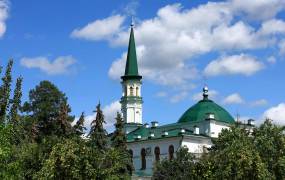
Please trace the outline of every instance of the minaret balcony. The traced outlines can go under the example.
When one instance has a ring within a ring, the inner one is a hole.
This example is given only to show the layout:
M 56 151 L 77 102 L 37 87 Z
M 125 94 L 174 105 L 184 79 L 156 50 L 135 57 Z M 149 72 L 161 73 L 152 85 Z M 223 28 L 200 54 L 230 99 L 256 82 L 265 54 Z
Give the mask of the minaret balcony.
M 122 97 L 120 102 L 122 103 L 126 102 L 130 102 L 133 103 L 131 102 L 143 103 L 142 97 L 136 96 L 124 96 Z

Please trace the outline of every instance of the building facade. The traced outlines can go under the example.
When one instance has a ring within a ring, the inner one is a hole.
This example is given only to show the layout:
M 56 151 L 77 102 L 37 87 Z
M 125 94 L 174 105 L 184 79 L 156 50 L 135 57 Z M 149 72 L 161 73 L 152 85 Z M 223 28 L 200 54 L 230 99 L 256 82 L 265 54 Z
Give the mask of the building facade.
M 121 109 L 123 115 L 125 130 L 127 137 L 127 145 L 131 154 L 136 174 L 140 176 L 147 176 L 152 174 L 154 163 L 164 158 L 172 159 L 179 148 L 184 146 L 188 147 L 189 151 L 197 156 L 201 155 L 204 152 L 212 145 L 211 138 L 217 138 L 222 129 L 228 128 L 235 123 L 234 118 L 223 108 L 208 97 L 208 89 L 205 85 L 203 89 L 203 94 L 201 100 L 187 110 L 185 112 L 175 123 L 159 126 L 158 122 L 151 122 L 151 124 L 143 123 L 142 108 L 143 101 L 141 92 L 142 82 L 142 76 L 139 75 L 137 59 L 133 24 L 131 28 L 125 72 L 121 79 L 122 88 Z M 252 125 L 252 121 L 249 121 L 248 127 Z

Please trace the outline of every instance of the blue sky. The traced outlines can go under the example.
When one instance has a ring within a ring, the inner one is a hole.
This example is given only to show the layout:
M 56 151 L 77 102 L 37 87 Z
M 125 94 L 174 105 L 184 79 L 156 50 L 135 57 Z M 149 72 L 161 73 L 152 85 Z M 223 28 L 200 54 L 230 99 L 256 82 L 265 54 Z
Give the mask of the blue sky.
M 135 18 L 135 34 L 140 72 L 143 76 L 143 119 L 145 123 L 156 120 L 163 124 L 176 122 L 182 114 L 187 109 L 201 98 L 201 90 L 206 83 L 209 87 L 211 98 L 224 107 L 234 116 L 238 113 L 242 119 L 253 118 L 259 120 L 269 116 L 277 123 L 285 125 L 285 87 L 284 82 L 285 56 L 285 3 L 281 0 L 255 1 L 240 0 L 218 1 L 117 1 L 113 0 L 103 1 L 92 0 L 78 1 L 56 0 L 44 1 L 31 0 L 25 1 L 0 1 L 0 65 L 5 66 L 9 58 L 13 58 L 15 62 L 14 71 L 14 78 L 20 75 L 24 76 L 23 97 L 27 101 L 28 91 L 42 80 L 50 80 L 60 88 L 68 97 L 74 115 L 79 116 L 83 110 L 88 117 L 88 121 L 94 117 L 93 110 L 100 99 L 108 122 L 108 128 L 112 125 L 113 117 L 119 106 L 118 101 L 121 95 L 120 76 L 124 70 L 125 56 L 127 46 L 131 16 Z

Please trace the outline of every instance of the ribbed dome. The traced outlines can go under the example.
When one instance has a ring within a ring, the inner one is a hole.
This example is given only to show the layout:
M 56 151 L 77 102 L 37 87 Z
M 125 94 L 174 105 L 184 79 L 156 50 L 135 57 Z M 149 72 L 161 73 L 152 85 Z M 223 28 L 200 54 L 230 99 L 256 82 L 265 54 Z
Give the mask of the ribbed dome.
M 178 123 L 187 122 L 200 122 L 206 120 L 210 113 L 214 115 L 214 119 L 217 121 L 228 123 L 232 123 L 231 124 L 235 122 L 234 118 L 223 108 L 211 100 L 210 100 L 206 98 L 200 101 L 196 104 L 188 109 L 181 117 L 178 121 Z

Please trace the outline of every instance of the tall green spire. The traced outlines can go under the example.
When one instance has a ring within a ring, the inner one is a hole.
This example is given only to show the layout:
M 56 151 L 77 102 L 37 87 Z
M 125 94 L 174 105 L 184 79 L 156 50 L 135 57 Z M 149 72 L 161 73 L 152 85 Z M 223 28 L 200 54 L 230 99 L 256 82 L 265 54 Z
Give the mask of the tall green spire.
M 131 79 L 140 79 L 143 77 L 138 74 L 138 68 L 136 52 L 135 40 L 134 36 L 133 23 L 131 26 L 131 31 L 129 41 L 128 51 L 126 65 L 125 70 L 125 72 L 124 76 L 120 77 L 124 80 Z

